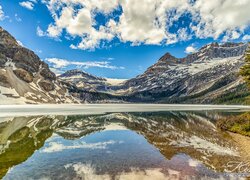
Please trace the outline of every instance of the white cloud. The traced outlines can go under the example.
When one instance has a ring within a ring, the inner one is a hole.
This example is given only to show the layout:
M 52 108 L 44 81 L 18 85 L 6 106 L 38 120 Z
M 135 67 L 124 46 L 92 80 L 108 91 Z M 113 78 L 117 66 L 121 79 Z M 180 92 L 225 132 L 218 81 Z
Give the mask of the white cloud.
M 21 41 L 17 40 L 17 42 L 20 46 L 24 47 L 23 43 Z
M 82 41 L 78 44 L 72 44 L 70 48 L 79 49 L 93 49 L 100 46 L 101 42 L 108 42 L 116 38 L 123 42 L 129 42 L 133 45 L 146 44 L 151 44 L 158 45 L 175 43 L 181 41 L 187 41 L 193 36 L 200 38 L 204 38 L 211 37 L 215 39 L 222 37 L 224 41 L 233 39 L 237 39 L 243 34 L 245 29 L 250 25 L 250 17 L 248 12 L 250 8 L 250 0 L 243 0 L 239 1 L 231 0 L 198 0 L 194 1 L 186 0 L 171 1 L 161 0 L 142 0 L 138 1 L 130 0 L 107 0 L 103 1 L 93 0 L 44 0 L 43 3 L 45 3 L 51 13 L 54 21 L 48 25 L 46 35 L 52 37 L 60 37 L 65 29 L 67 35 L 74 37 L 80 37 Z M 190 24 L 181 26 L 176 23 L 181 17 L 188 14 L 192 21 Z M 101 24 L 95 19 L 96 13 L 101 13 L 105 16 L 107 20 L 106 24 Z M 122 10 L 121 14 L 115 15 L 120 17 L 115 19 L 111 14 L 119 6 Z
M 53 26 L 55 25 L 50 24 L 47 30 L 48 33 L 47 34 L 49 37 L 56 38 L 61 35 L 61 29 L 57 26 Z
M 46 36 L 46 34 L 38 25 L 36 32 L 36 34 L 40 37 Z
M 238 39 L 241 35 L 239 32 L 235 31 L 227 31 L 225 35 L 222 40 L 224 42 L 226 42 L 230 40 Z
M 157 4 L 157 1 L 153 0 L 145 1 L 143 3 L 140 1 L 128 0 L 126 1 L 122 1 L 121 4 L 123 11 L 122 15 L 120 16 L 120 20 L 118 24 L 117 25 L 117 30 L 119 34 L 122 41 L 126 42 L 128 41 L 133 43 L 136 44 L 143 42 L 147 44 L 159 44 L 166 36 L 163 26 L 163 24 L 155 19 L 157 17 L 155 9 Z
M 190 36 L 187 32 L 187 28 L 182 28 L 178 30 L 177 33 L 177 34 L 179 38 L 177 39 L 184 41 L 191 39 L 191 34 Z
M 1 5 L 0 6 L 0 21 L 4 20 L 5 18 L 4 12 Z
M 185 53 L 190 54 L 191 53 L 195 53 L 197 50 L 194 46 L 193 44 L 191 45 L 187 47 L 186 46 Z
M 34 6 L 34 2 L 32 1 L 22 1 L 24 2 L 20 2 L 19 5 L 30 10 L 33 10 Z
M 79 68 L 82 68 L 87 69 L 92 67 L 105 68 L 114 70 L 117 69 L 124 69 L 124 67 L 116 66 L 110 64 L 110 62 L 106 61 L 89 61 L 83 62 L 75 61 L 71 61 L 63 59 L 53 58 L 47 58 L 44 60 L 52 64 L 53 67 L 58 69 L 66 67 L 71 65 L 76 66 Z
M 42 37 L 46 36 L 53 39 L 57 41 L 61 41 L 61 39 L 59 39 L 59 34 L 61 33 L 56 26 L 52 26 L 52 25 L 46 30 L 48 31 L 44 31 L 39 27 L 41 26 L 37 26 L 36 32 L 37 36 Z
M 64 73 L 65 72 L 61 70 L 56 68 L 50 67 L 50 70 L 56 74 L 56 76 L 58 76 Z
M 250 35 L 245 35 L 242 37 L 242 41 L 243 40 L 245 41 L 250 40 Z
M 199 24 L 204 33 L 205 29 L 209 32 L 211 37 L 217 38 L 223 33 L 227 31 L 234 31 L 237 29 L 241 30 L 245 28 L 250 22 L 250 17 L 248 12 L 250 7 L 250 1 L 248 0 L 237 1 L 231 0 L 213 0 L 209 1 L 205 0 L 197 0 L 194 7 L 196 12 L 200 19 Z
M 16 21 L 21 22 L 23 20 L 17 15 L 19 14 L 15 14 L 15 17 Z

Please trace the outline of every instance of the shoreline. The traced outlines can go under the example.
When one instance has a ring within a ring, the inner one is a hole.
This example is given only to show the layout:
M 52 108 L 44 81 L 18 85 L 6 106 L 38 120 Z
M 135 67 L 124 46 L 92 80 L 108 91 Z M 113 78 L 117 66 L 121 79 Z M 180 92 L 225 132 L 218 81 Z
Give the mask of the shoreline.
M 210 105 L 188 104 L 44 104 L 34 105 L 26 104 L 24 105 L 0 105 L 0 117 L 26 116 L 45 115 L 84 115 L 112 113 L 125 112 L 151 112 L 174 111 L 210 111 L 214 110 L 238 112 L 243 112 L 250 111 L 250 106 L 234 105 Z

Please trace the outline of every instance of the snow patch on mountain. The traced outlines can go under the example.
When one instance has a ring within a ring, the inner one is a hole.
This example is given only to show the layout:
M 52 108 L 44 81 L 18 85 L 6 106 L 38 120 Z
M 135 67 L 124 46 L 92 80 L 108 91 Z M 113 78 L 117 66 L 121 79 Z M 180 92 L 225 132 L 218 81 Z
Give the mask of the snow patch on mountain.
M 126 81 L 128 80 L 126 79 L 121 79 L 109 78 L 105 78 L 108 84 L 113 85 L 114 86 L 119 85 L 125 82 Z

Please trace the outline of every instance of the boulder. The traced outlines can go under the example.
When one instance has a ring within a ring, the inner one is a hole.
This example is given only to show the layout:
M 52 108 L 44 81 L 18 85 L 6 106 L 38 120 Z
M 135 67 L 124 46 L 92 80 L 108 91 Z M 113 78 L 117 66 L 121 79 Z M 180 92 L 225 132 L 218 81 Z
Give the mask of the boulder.
M 38 83 L 40 87 L 44 90 L 48 92 L 54 90 L 55 88 L 54 84 L 50 81 L 44 80 L 43 80 Z
M 17 68 L 19 69 L 13 70 L 13 71 L 18 78 L 28 83 L 32 82 L 33 80 L 33 75 L 27 71 L 21 68 Z

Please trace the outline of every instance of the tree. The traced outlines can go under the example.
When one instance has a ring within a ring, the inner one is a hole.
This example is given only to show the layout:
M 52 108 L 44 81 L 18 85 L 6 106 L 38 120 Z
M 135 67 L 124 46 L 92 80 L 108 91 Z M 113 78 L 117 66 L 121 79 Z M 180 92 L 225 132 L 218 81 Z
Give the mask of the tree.
M 249 88 L 250 88 L 250 50 L 249 46 L 250 48 L 250 42 L 247 50 L 245 54 L 245 64 L 241 67 L 240 71 L 240 75 L 243 76 L 243 77 L 245 80 Z

